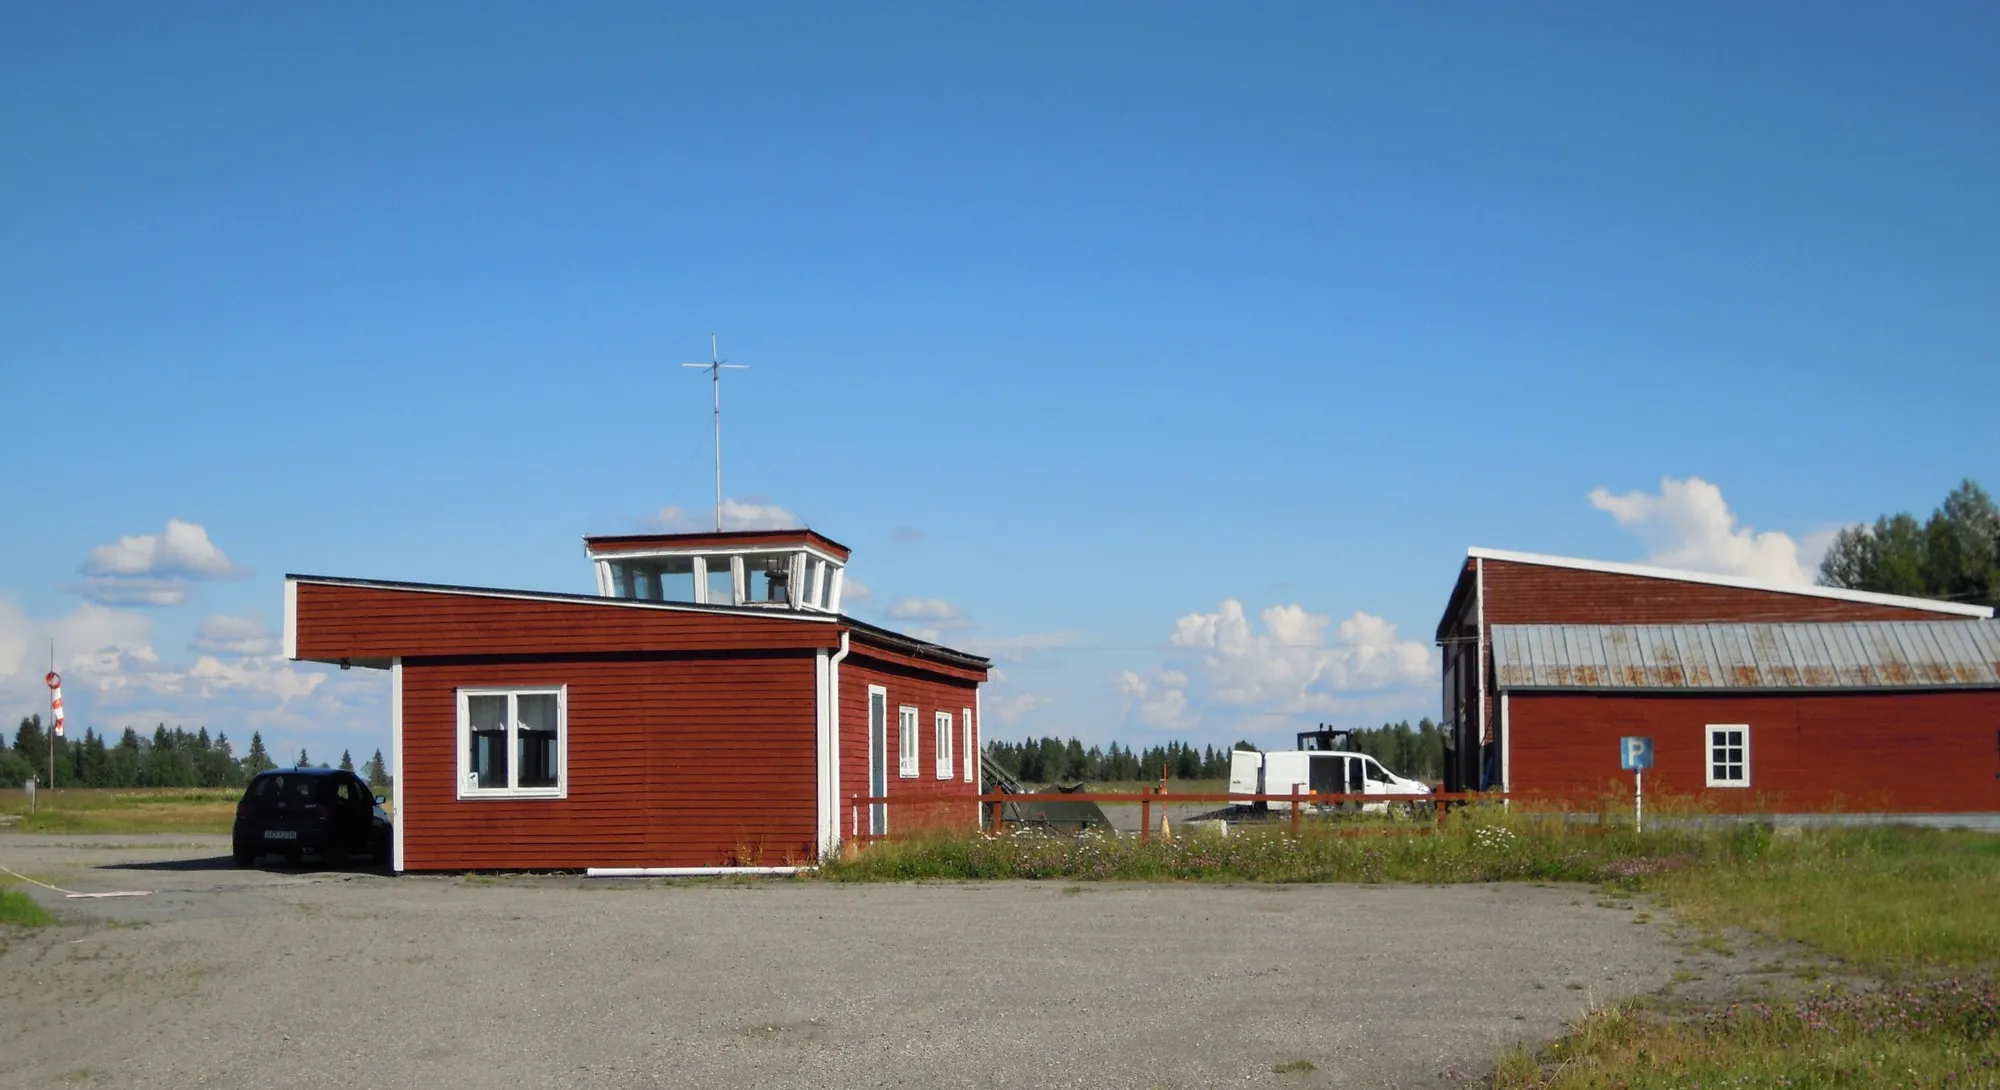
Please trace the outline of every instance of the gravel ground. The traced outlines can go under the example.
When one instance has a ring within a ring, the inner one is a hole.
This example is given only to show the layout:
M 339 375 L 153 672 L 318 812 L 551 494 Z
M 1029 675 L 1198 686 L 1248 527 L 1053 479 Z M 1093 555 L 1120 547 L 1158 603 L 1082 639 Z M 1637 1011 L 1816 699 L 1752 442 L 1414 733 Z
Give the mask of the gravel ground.
M 0 864 L 77 891 L 153 890 L 151 897 L 83 901 L 35 891 L 65 922 L 42 930 L 0 932 L 0 1086 L 286 1087 L 694 1086 L 709 1087 L 1359 1087 L 1451 1085 L 1483 1071 L 1505 1044 L 1551 1036 L 1588 1006 L 1664 986 L 1688 951 L 1676 934 L 1578 888 L 1516 885 L 1432 887 L 977 884 L 835 885 L 810 881 L 673 883 L 550 877 L 397 878 L 362 872 L 235 871 L 223 837 L 0 835 Z

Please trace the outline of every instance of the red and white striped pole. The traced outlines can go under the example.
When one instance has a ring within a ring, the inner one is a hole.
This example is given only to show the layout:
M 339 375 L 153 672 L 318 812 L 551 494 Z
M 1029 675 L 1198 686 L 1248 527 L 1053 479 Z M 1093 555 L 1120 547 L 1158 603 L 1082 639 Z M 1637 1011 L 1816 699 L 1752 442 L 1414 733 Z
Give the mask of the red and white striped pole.
M 51 669 L 44 679 L 51 692 L 52 729 L 49 738 L 49 750 L 48 771 L 49 785 L 52 790 L 55 786 L 55 739 L 64 736 L 64 716 L 60 674 Z

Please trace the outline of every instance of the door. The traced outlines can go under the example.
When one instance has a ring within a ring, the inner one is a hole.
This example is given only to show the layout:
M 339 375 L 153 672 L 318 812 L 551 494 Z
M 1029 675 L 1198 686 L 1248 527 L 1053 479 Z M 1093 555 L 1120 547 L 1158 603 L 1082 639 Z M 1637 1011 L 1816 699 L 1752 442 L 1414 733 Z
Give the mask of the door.
M 887 690 L 871 686 L 869 690 L 869 793 L 872 798 L 886 798 L 887 782 Z M 874 835 L 887 835 L 887 804 L 876 803 L 869 806 L 869 832 Z

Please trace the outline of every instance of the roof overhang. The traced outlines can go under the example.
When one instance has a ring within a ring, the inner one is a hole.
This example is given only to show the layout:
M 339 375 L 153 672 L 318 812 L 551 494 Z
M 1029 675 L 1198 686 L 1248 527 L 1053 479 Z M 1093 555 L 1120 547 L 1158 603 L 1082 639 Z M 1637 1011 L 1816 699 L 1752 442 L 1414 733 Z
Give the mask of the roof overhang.
M 844 564 L 852 553 L 847 547 L 810 529 L 799 528 L 775 530 L 733 530 L 687 533 L 585 536 L 586 553 L 594 559 L 623 554 L 644 554 L 667 555 L 764 550 L 809 549 Z

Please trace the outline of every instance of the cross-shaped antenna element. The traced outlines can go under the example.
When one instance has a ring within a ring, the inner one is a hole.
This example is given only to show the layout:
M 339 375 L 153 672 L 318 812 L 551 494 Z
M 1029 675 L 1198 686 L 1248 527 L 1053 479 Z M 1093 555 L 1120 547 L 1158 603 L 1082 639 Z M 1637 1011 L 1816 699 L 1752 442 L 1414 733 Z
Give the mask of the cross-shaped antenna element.
M 723 509 L 722 464 L 720 433 L 720 371 L 724 369 L 748 369 L 748 365 L 728 362 L 720 359 L 717 337 L 712 333 L 711 339 L 712 359 L 708 363 L 693 362 L 683 363 L 682 367 L 707 369 L 711 371 L 714 390 L 715 482 L 716 499 L 715 514 L 715 527 L 718 532 L 722 530 Z

